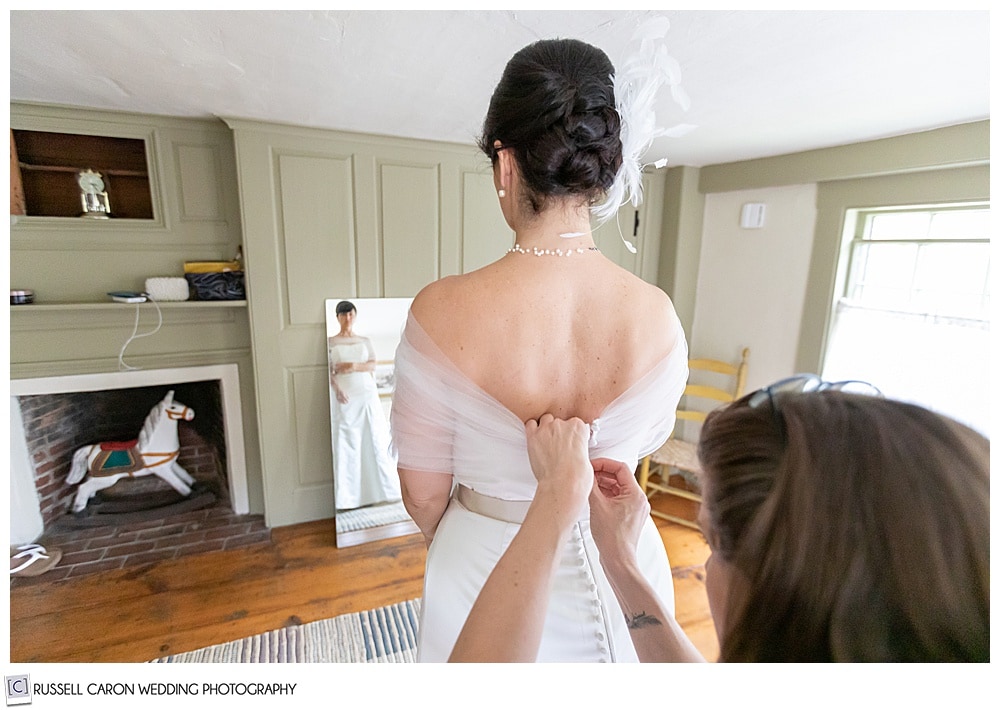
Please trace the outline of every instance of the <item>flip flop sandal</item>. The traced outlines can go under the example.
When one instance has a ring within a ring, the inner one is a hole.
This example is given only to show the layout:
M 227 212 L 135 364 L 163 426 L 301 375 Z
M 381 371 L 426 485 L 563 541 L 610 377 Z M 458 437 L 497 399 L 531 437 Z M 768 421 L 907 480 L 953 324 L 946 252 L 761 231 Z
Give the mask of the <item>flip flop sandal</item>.
M 39 544 L 34 543 L 16 547 L 18 553 L 11 555 L 11 565 L 16 560 L 25 559 L 21 563 L 10 568 L 10 576 L 32 577 L 41 575 L 55 567 L 61 559 L 62 551 L 57 549 L 48 550 Z

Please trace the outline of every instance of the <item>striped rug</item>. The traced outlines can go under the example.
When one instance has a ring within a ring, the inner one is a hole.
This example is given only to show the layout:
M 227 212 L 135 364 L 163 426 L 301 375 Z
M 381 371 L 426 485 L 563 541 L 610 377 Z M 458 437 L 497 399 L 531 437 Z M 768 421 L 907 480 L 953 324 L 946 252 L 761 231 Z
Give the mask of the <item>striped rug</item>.
M 420 608 L 420 598 L 363 612 L 349 614 L 296 626 L 286 627 L 235 641 L 220 644 L 197 650 L 156 659 L 151 663 L 400 663 L 415 662 L 417 632 Z
M 406 511 L 402 502 L 375 505 L 351 510 L 337 511 L 336 516 L 337 533 L 347 532 L 403 522 L 412 520 Z

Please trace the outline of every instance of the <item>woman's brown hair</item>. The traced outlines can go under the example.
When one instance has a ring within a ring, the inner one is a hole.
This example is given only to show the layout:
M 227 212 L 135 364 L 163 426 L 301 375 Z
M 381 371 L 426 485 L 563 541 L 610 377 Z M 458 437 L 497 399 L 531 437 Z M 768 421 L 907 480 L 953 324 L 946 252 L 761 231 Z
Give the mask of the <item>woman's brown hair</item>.
M 733 566 L 738 581 L 731 587 L 726 626 L 721 632 L 721 661 L 989 661 L 989 441 L 969 428 L 919 406 L 877 397 L 827 391 L 807 394 L 777 394 L 756 408 L 748 406 L 749 396 L 710 415 L 703 427 L 698 453 L 705 470 L 705 505 L 713 551 Z

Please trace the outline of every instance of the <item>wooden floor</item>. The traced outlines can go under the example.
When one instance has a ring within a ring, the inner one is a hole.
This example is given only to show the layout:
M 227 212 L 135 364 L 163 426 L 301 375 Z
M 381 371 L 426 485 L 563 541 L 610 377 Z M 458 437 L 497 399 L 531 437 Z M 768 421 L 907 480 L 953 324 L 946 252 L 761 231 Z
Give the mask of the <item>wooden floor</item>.
M 300 624 L 415 598 L 421 596 L 425 549 L 421 538 L 415 535 L 340 549 L 333 547 L 333 521 L 322 521 L 273 529 L 273 543 L 249 549 L 207 553 L 74 579 L 46 582 L 41 576 L 32 584 L 10 590 L 11 662 L 142 662 L 295 624 Z M 709 552 L 700 532 L 656 518 L 673 568 L 678 620 L 704 655 L 714 661 L 718 649 L 704 588 L 704 564 Z M 676 504 L 654 498 L 654 507 L 663 509 Z

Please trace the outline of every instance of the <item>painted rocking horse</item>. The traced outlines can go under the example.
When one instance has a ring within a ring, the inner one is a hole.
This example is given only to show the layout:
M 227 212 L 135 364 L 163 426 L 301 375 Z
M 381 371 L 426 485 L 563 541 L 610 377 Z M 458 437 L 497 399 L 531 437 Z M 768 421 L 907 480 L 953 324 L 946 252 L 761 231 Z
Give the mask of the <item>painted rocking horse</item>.
M 194 418 L 194 411 L 185 405 L 174 401 L 172 389 L 149 413 L 136 440 L 124 442 L 103 442 L 82 447 L 75 451 L 67 483 L 79 485 L 72 507 L 74 513 L 82 513 L 90 499 L 99 491 L 110 487 L 123 478 L 155 474 L 168 483 L 183 496 L 190 496 L 195 479 L 177 462 L 179 451 L 178 423 L 182 420 L 189 421 Z

